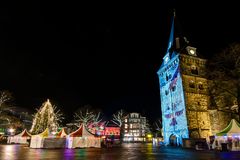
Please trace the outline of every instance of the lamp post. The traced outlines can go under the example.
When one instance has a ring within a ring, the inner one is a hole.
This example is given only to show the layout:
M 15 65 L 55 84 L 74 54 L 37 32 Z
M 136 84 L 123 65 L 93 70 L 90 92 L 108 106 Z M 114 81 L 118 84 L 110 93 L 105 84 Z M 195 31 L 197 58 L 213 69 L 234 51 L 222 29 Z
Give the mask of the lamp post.
M 11 128 L 7 131 L 9 131 L 10 135 L 14 135 L 15 129 Z

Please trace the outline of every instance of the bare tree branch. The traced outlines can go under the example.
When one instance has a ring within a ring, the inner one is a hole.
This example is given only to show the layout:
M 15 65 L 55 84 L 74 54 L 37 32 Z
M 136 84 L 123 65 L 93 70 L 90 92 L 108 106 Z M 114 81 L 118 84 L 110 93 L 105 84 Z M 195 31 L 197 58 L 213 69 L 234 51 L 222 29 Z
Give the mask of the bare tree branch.
M 112 122 L 120 127 L 122 126 L 125 115 L 124 111 L 122 109 L 118 111 L 112 115 L 113 117 L 112 121 L 111 119 Z

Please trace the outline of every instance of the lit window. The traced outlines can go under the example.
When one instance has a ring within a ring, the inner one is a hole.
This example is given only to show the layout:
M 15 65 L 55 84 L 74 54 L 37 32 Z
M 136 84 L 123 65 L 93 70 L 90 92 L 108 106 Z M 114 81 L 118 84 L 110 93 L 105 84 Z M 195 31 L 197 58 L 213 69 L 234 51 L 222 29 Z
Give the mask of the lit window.
M 139 133 L 134 133 L 134 136 L 139 136 Z
M 130 124 L 130 128 L 132 128 L 132 124 Z
M 127 119 L 125 119 L 125 122 L 127 122 Z
M 128 128 L 128 126 L 129 125 L 125 124 L 125 128 Z

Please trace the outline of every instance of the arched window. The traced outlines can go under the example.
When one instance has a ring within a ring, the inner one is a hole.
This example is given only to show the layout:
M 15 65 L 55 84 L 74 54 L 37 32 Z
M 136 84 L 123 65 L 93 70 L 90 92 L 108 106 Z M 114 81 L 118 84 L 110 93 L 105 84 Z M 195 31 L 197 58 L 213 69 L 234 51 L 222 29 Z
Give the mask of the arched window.
M 168 75 L 166 75 L 166 81 L 170 80 L 169 79 Z
M 202 90 L 204 89 L 203 84 L 201 81 L 198 85 L 198 87 L 201 91 Z
M 198 75 L 198 68 L 194 65 L 192 65 L 191 68 L 191 73 L 197 75 Z
M 165 90 L 165 95 L 168 95 L 169 93 L 169 91 L 167 90 Z
M 174 86 L 171 88 L 171 89 L 173 93 L 176 89 L 176 86 Z
M 190 80 L 189 85 L 190 88 L 195 88 L 195 84 L 193 80 Z

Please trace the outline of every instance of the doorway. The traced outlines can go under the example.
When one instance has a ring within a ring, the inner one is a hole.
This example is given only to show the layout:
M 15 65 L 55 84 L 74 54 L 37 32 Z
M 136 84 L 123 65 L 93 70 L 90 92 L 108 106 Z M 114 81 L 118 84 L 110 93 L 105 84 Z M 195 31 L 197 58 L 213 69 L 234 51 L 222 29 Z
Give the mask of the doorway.
M 177 139 L 176 135 L 172 134 L 169 138 L 169 145 L 172 146 L 177 146 Z

